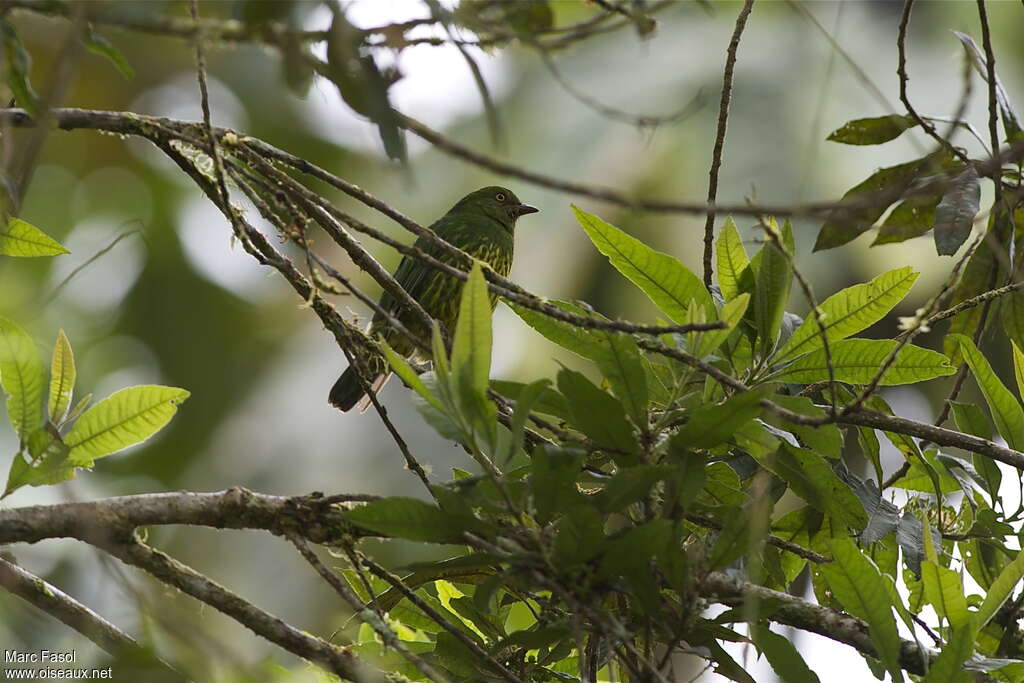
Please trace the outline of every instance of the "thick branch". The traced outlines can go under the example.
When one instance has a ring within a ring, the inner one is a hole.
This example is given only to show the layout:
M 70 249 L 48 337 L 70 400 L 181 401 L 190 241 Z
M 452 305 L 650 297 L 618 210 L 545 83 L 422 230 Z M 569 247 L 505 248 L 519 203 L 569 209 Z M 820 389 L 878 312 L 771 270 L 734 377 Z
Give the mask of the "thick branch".
M 280 535 L 291 533 L 316 543 L 323 543 L 338 539 L 343 534 L 362 535 L 345 521 L 341 511 L 315 497 L 290 498 L 252 492 L 240 486 L 222 491 L 210 493 L 176 492 L 145 494 L 108 498 L 95 501 L 0 509 L 0 544 L 21 542 L 32 543 L 51 538 L 69 537 L 100 545 L 113 537 L 122 536 L 139 526 L 181 524 L 204 526 L 222 529 L 264 529 Z M 345 496 L 344 499 L 354 501 L 373 500 L 375 496 Z

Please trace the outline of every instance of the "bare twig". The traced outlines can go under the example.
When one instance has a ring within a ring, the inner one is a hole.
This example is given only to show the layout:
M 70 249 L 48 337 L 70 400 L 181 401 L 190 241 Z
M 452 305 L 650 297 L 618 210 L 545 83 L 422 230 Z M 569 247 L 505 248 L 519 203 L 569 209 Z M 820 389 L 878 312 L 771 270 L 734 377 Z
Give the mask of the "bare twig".
M 723 74 L 723 79 L 716 135 L 709 174 L 709 185 L 707 197 L 707 205 L 713 205 L 717 198 L 718 180 L 727 128 L 728 114 L 732 91 L 733 76 L 740 40 L 748 18 L 753 6 L 754 0 L 746 0 L 737 17 L 733 33 L 727 51 L 727 56 Z M 706 286 L 710 288 L 712 284 L 714 229 L 715 212 L 708 210 L 704 230 L 703 277 Z

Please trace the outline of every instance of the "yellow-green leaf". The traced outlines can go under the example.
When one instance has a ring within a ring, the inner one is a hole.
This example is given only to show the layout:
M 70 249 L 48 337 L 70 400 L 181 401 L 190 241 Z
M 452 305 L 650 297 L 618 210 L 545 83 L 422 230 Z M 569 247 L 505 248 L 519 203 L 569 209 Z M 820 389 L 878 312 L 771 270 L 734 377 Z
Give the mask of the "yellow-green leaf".
M 5 228 L 0 229 L 0 255 L 19 257 L 40 257 L 71 253 L 55 240 L 33 225 L 17 218 L 9 218 Z
M 740 279 L 749 262 L 749 258 L 744 248 L 734 221 L 730 216 L 724 223 L 716 243 L 717 280 L 723 297 L 727 302 L 738 296 L 740 292 Z
M 851 384 L 866 384 L 872 381 L 884 361 L 897 346 L 898 342 L 894 340 L 847 339 L 830 343 L 829 347 L 835 380 Z M 947 357 L 940 353 L 909 344 L 903 346 L 881 380 L 880 385 L 887 386 L 920 382 L 955 373 L 955 368 L 951 366 Z M 810 383 L 829 380 L 829 373 L 824 348 L 803 355 L 771 376 L 773 380 L 797 383 Z
M 1014 560 L 1005 566 L 992 584 L 977 614 L 977 623 L 979 628 L 983 628 L 992 618 L 1009 597 L 1024 576 L 1024 551 L 1018 551 Z
M 94 405 L 79 418 L 63 441 L 71 450 L 68 457 L 69 464 L 89 466 L 94 459 L 108 455 L 146 440 L 167 424 L 177 411 L 177 406 L 189 397 L 190 392 L 179 388 L 156 385 L 143 385 L 122 389 Z
M 950 335 L 953 343 L 957 343 L 964 358 L 972 372 L 991 412 L 998 431 L 1012 449 L 1019 450 L 1024 449 L 1024 413 L 1019 402 L 996 375 L 988 361 L 970 338 L 963 335 Z
M 647 294 L 658 307 L 676 323 L 686 324 L 689 302 L 694 299 L 704 308 L 709 320 L 715 319 L 717 312 L 710 294 L 700 279 L 675 258 L 670 255 L 654 250 L 618 228 L 574 206 L 574 211 L 578 221 L 600 252 L 606 256 L 615 268 Z
M 42 423 L 42 397 L 45 379 L 43 364 L 34 343 L 27 333 L 11 320 L 0 317 L 0 384 L 7 395 L 7 405 L 8 417 L 14 430 L 23 440 Z
M 466 388 L 483 395 L 487 390 L 490 367 L 492 342 L 491 311 L 488 289 L 479 263 L 475 262 L 470 272 L 468 280 L 463 287 L 452 350 L 452 371 L 458 377 L 464 377 L 468 382 Z
M 858 284 L 840 291 L 826 299 L 819 307 L 822 314 L 826 337 L 831 341 L 845 338 L 867 328 L 882 318 L 906 296 L 919 275 L 909 266 L 891 270 L 876 277 L 867 283 Z M 821 333 L 813 314 L 809 314 L 775 356 L 774 361 L 781 362 L 821 347 L 823 343 Z
M 74 358 L 71 346 L 63 330 L 60 330 L 55 344 L 51 362 L 51 372 L 48 405 L 48 413 L 51 421 L 57 424 L 63 419 L 70 404 L 76 377 L 76 370 Z

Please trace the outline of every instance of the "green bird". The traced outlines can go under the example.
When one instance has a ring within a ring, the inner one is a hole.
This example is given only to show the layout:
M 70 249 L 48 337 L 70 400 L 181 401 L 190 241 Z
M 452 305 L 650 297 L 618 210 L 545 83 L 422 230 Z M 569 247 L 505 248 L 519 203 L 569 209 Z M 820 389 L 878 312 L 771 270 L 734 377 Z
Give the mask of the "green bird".
M 514 249 L 514 231 L 517 220 L 524 215 L 537 212 L 537 208 L 521 202 L 515 194 L 503 187 L 489 186 L 475 191 L 462 198 L 440 219 L 429 226 L 440 238 L 464 251 L 474 258 L 485 262 L 499 274 L 507 276 L 511 267 Z M 441 322 L 450 332 L 454 330 L 459 307 L 463 282 L 412 257 L 404 256 L 395 273 L 395 279 L 433 318 Z M 361 413 L 371 403 L 355 370 L 351 365 L 335 383 L 330 392 L 329 402 L 344 412 L 359 403 Z M 373 317 L 368 334 L 373 339 L 379 335 L 398 353 L 407 357 L 414 356 L 417 349 L 407 337 L 391 327 L 380 313 Z M 379 300 L 380 308 L 401 322 L 409 331 L 423 339 L 429 339 L 431 332 L 413 312 L 402 306 L 386 291 Z M 366 361 L 367 371 L 366 383 L 374 394 L 378 392 L 391 374 L 385 359 L 375 354 Z M 442 262 L 456 265 L 457 260 L 421 236 L 414 245 Z M 490 299 L 492 311 L 496 303 L 496 297 L 492 292 Z

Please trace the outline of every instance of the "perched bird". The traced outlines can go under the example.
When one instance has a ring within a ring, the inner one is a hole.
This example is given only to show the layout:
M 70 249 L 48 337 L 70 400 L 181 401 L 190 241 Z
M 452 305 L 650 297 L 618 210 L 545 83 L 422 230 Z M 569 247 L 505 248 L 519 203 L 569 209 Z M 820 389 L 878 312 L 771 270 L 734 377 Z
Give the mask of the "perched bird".
M 499 274 L 507 277 L 512 263 L 514 245 L 514 228 L 519 217 L 539 210 L 523 202 L 507 188 L 490 186 L 475 191 L 462 198 L 440 219 L 430 226 L 439 237 L 477 259 L 484 261 Z M 443 323 L 449 332 L 453 331 L 458 313 L 463 282 L 409 256 L 404 256 L 395 273 L 395 279 L 432 317 Z M 364 411 L 370 402 L 354 367 L 350 365 L 332 387 L 328 402 L 343 411 L 348 411 L 360 401 L 360 412 Z M 413 312 L 402 306 L 386 291 L 380 298 L 380 307 L 401 322 L 409 331 L 423 339 L 429 339 L 431 332 Z M 373 317 L 369 330 L 369 337 L 381 336 L 395 351 L 404 356 L 413 356 L 417 349 L 407 337 L 393 329 L 379 313 Z M 366 361 L 367 372 L 366 383 L 375 394 L 391 374 L 385 359 L 375 354 Z M 442 262 L 455 265 L 455 259 L 421 236 L 414 245 Z M 491 294 L 491 307 L 496 306 L 496 296 Z

